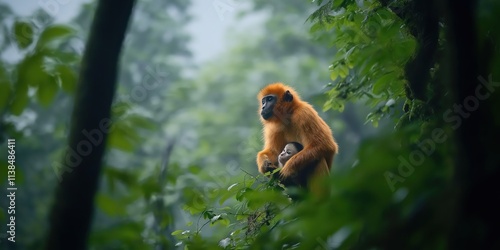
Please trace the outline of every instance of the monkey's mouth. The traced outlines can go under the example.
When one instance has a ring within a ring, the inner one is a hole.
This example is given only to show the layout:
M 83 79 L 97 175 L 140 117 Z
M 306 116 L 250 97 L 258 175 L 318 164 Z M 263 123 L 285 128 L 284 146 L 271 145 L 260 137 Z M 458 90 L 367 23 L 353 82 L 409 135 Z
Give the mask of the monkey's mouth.
M 272 117 L 272 111 L 261 111 L 261 115 L 263 119 L 267 120 Z

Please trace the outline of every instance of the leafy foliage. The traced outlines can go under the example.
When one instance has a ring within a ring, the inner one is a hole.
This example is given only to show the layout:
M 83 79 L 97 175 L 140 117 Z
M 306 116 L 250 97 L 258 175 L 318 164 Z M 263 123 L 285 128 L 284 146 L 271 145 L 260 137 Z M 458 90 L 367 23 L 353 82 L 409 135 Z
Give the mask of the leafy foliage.
M 243 176 L 243 181 L 234 183 L 228 187 L 208 190 L 209 199 L 204 198 L 196 194 L 195 197 L 191 197 L 192 202 L 186 204 L 184 209 L 195 215 L 199 216 L 196 223 L 192 222 L 188 222 L 189 227 L 196 227 L 193 229 L 177 230 L 172 233 L 180 242 L 177 245 L 183 244 L 189 248 L 219 247 L 237 249 L 249 247 L 258 236 L 281 224 L 277 215 L 285 211 L 291 204 L 290 198 L 284 193 L 281 185 L 275 180 L 269 181 L 262 176 L 253 176 L 247 175 Z M 202 237 L 201 232 L 206 225 L 218 228 L 217 231 L 222 231 L 227 237 L 219 240 Z M 217 202 L 220 207 L 212 207 L 210 200 Z
M 452 172 L 450 168 L 437 168 L 449 159 L 432 156 L 423 163 L 394 170 L 394 166 L 402 166 L 414 151 L 409 150 L 413 141 L 406 136 L 415 137 L 420 134 L 419 128 L 415 126 L 391 135 L 382 135 L 364 142 L 357 154 L 358 161 L 353 169 L 340 171 L 324 182 L 330 196 L 320 199 L 310 194 L 301 194 L 299 201 L 290 202 L 286 193 L 293 194 L 300 190 L 289 189 L 285 192 L 276 189 L 276 182 L 260 176 L 237 176 L 245 180 L 233 184 L 226 188 L 211 190 L 190 198 L 195 203 L 188 203 L 185 209 L 199 217 L 197 222 L 191 221 L 185 229 L 175 231 L 173 235 L 189 249 L 217 249 L 221 247 L 228 249 L 277 249 L 312 249 L 317 247 L 343 249 L 349 249 L 353 247 L 366 248 L 392 245 L 414 247 L 422 245 L 441 247 L 447 236 L 439 231 L 423 231 L 411 239 L 393 237 L 399 235 L 404 236 L 411 229 L 403 226 L 405 221 L 413 221 L 429 208 L 421 206 L 432 199 L 444 199 L 448 193 L 442 193 L 442 188 L 448 184 Z M 438 223 L 449 218 L 447 211 L 450 207 L 440 207 L 430 220 Z M 209 224 L 217 234 L 209 236 L 204 236 L 201 229 Z M 430 226 L 427 221 L 415 226 L 424 229 Z M 420 183 L 429 183 L 433 188 L 428 189 Z M 401 150 L 400 145 L 405 145 L 406 150 Z M 418 168 L 424 163 L 426 168 Z M 217 205 L 211 205 L 217 200 Z
M 393 106 L 401 106 L 402 102 L 407 101 L 405 90 L 406 83 L 404 70 L 405 64 L 413 55 L 417 45 L 415 39 L 410 35 L 404 22 L 387 7 L 382 7 L 378 1 L 328 1 L 312 14 L 309 18 L 314 24 L 311 28 L 317 39 L 333 47 L 335 55 L 330 66 L 330 77 L 334 84 L 330 84 L 331 88 L 328 92 L 330 98 L 323 106 L 324 110 L 333 109 L 343 111 L 346 101 L 364 101 L 366 105 L 372 108 L 372 112 L 367 116 L 367 120 L 376 126 L 382 117 L 389 115 Z
M 36 96 L 39 103 L 44 106 L 50 105 L 53 101 L 60 88 L 66 91 L 72 91 L 76 82 L 75 70 L 70 68 L 72 63 L 74 68 L 77 60 L 67 60 L 68 56 L 76 59 L 77 55 L 71 52 L 58 51 L 56 45 L 49 46 L 49 43 L 58 44 L 65 41 L 66 36 L 72 33 L 71 28 L 66 26 L 49 26 L 41 32 L 39 36 L 33 38 L 33 28 L 26 21 L 21 23 L 16 23 L 14 28 L 19 47 L 25 50 L 34 38 L 37 42 L 37 46 L 28 50 L 24 59 L 15 66 L 15 74 L 9 78 L 14 80 L 13 85 L 13 96 L 0 100 L 3 102 L 7 102 L 11 104 L 10 112 L 14 115 L 20 115 L 29 103 L 29 89 L 36 90 Z M 64 35 L 56 30 L 65 30 Z

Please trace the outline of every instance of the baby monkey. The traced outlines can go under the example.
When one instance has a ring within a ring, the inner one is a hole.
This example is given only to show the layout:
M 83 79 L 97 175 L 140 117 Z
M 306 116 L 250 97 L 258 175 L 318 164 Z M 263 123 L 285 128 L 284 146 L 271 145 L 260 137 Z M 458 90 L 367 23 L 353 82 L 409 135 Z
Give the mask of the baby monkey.
M 283 167 L 286 163 L 292 156 L 296 154 L 303 149 L 303 145 L 297 142 L 290 142 L 285 145 L 285 147 L 278 157 L 279 167 Z
M 282 168 L 290 158 L 299 152 L 303 149 L 303 145 L 297 142 L 291 142 L 286 144 L 282 152 L 279 154 L 278 159 L 279 167 Z M 294 176 L 286 180 L 282 180 L 281 183 L 288 187 L 293 187 L 291 186 L 300 187 L 304 187 L 302 186 L 300 181 L 300 177 Z M 292 195 L 291 198 L 294 199 L 299 199 L 298 196 Z
M 318 182 L 318 176 L 328 176 L 329 173 L 326 161 L 324 159 L 317 165 L 319 166 L 315 171 L 320 174 L 316 174 L 316 179 L 310 180 L 308 184 L 303 176 L 294 176 L 285 182 L 281 182 L 286 186 L 294 186 L 303 188 L 307 186 L 317 198 L 327 197 L 328 193 L 328 189 L 323 186 L 320 181 Z M 303 145 L 297 142 L 291 142 L 286 144 L 284 150 L 279 154 L 278 159 L 279 167 L 283 167 L 290 158 L 299 152 L 303 149 Z M 291 198 L 294 199 L 301 199 L 296 196 Z

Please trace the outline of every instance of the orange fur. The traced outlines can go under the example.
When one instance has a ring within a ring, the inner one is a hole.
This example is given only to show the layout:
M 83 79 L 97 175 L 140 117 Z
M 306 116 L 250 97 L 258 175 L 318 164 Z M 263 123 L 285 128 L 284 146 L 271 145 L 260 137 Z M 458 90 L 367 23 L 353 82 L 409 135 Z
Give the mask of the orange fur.
M 320 176 L 328 175 L 332 165 L 334 155 L 338 152 L 338 147 L 333 137 L 331 130 L 310 104 L 302 100 L 294 89 L 281 83 L 274 83 L 267 86 L 260 91 L 258 95 L 259 102 L 265 96 L 271 94 L 277 95 L 278 100 L 273 110 L 274 115 L 267 120 L 260 118 L 263 125 L 264 147 L 257 155 L 257 164 L 260 172 L 265 173 L 264 162 L 269 161 L 274 167 L 278 167 L 277 160 L 279 154 L 288 142 L 295 141 L 301 143 L 305 148 L 290 158 L 280 172 L 282 180 L 301 179 L 299 185 L 309 186 L 307 182 L 314 176 Z M 287 90 L 294 96 L 292 102 L 283 102 L 282 97 Z

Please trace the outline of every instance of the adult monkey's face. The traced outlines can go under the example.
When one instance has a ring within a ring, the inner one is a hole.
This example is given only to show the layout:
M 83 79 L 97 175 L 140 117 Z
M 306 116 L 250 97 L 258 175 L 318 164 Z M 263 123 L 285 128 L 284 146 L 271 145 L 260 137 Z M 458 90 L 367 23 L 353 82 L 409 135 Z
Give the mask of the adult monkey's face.
M 272 94 L 268 95 L 267 95 L 262 98 L 262 107 L 261 114 L 262 118 L 266 120 L 272 117 L 273 115 L 274 106 L 276 105 L 277 101 L 277 99 L 276 95 Z
M 278 96 L 274 94 L 270 94 L 265 96 L 262 98 L 262 106 L 261 115 L 263 119 L 267 120 L 271 118 L 274 114 L 275 107 L 278 102 Z M 285 92 L 281 97 L 283 102 L 292 102 L 293 98 L 293 96 L 288 89 Z M 281 107 L 279 108 L 283 108 L 283 104 L 282 102 Z

